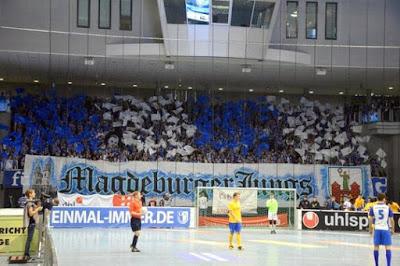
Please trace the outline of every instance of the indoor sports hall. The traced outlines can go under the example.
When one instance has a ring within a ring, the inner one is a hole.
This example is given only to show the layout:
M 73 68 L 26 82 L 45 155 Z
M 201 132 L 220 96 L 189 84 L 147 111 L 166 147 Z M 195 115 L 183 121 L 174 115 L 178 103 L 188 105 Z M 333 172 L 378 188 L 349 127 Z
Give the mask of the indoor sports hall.
M 203 265 L 400 265 L 400 27 L 400 1 L 394 0 L 1 0 L 0 5 L 0 265 Z

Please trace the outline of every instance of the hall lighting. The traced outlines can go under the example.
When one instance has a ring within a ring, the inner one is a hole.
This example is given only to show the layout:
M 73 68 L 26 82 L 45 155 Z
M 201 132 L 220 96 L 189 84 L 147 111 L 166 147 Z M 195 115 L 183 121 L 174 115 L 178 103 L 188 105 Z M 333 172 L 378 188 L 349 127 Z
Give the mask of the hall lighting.
M 297 11 L 293 11 L 295 12 L 291 13 L 292 18 L 293 17 L 297 17 L 298 16 Z
M 340 90 L 339 95 L 343 95 L 344 93 L 345 92 L 341 91 Z
M 213 5 L 213 8 L 216 9 L 229 9 L 229 6 L 215 5 Z
M 104 86 L 107 84 L 103 82 L 99 85 Z
M 72 85 L 72 82 L 70 81 L 68 81 L 68 85 Z
M 165 85 L 164 88 L 167 89 L 170 87 L 167 85 Z
M 326 75 L 327 73 L 327 69 L 325 68 L 316 68 L 316 75 Z
M 392 87 L 387 88 L 390 90 L 393 90 L 395 88 L 391 86 Z
M 217 89 L 220 91 L 223 91 L 223 88 L 221 87 Z
M 84 60 L 84 64 L 86 65 L 90 65 L 90 66 L 94 65 L 95 61 L 94 63 L 94 58 L 92 57 L 85 57 Z
M 164 66 L 166 70 L 171 70 L 175 69 L 175 64 L 174 66 L 173 62 L 166 62 Z
M 39 80 L 35 80 L 37 79 L 33 80 L 34 83 L 39 83 Z
M 278 93 L 283 93 L 285 91 L 282 89 L 278 91 L 280 92 Z
M 242 68 L 242 73 L 250 73 L 252 70 L 250 65 L 243 65 Z
M 249 92 L 253 92 L 254 90 L 253 89 L 249 89 Z
M 194 89 L 190 86 L 186 89 L 190 90 Z
M 137 87 L 139 86 L 136 84 L 131 85 L 136 88 Z
M 4 77 L 3 79 L 1 76 L 0 81 L 4 81 Z
M 309 94 L 314 94 L 314 92 L 315 91 L 311 90 L 310 89 Z
M 374 96 L 374 93 L 373 92 L 369 95 Z

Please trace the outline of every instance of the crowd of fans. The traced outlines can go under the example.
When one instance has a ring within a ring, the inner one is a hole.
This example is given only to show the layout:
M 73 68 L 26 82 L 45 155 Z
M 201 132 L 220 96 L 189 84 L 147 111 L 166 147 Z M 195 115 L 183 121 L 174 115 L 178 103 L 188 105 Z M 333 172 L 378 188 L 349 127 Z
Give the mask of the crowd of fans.
M 368 123 L 381 121 L 386 122 L 400 122 L 400 97 L 391 97 L 375 96 L 372 101 L 368 104 L 366 104 L 362 101 L 357 101 L 357 96 L 354 102 L 350 105 L 345 105 L 345 110 L 346 118 L 346 122 L 355 121 L 358 123 Z
M 317 198 L 314 198 L 310 201 L 305 195 L 300 202 L 298 208 L 301 209 L 319 209 L 332 210 L 355 211 L 368 211 L 372 206 L 376 204 L 377 199 L 373 197 L 366 199 L 360 195 L 356 198 L 350 197 L 343 197 L 340 201 L 333 196 L 329 198 L 322 204 L 320 204 Z M 400 212 L 400 207 L 398 203 L 390 200 L 387 201 L 388 206 L 392 209 L 393 212 Z
M 256 99 L 231 101 L 218 99 L 211 99 L 206 96 L 180 101 L 171 94 L 141 99 L 130 96 L 115 96 L 109 99 L 84 96 L 76 96 L 68 98 L 58 97 L 54 92 L 47 95 L 31 95 L 20 89 L 10 100 L 12 123 L 8 134 L 2 141 L 1 152 L 4 168 L 23 168 L 24 154 L 31 154 L 86 158 L 94 160 L 105 160 L 114 162 L 133 160 L 151 161 L 160 160 L 192 162 L 233 163 L 285 163 L 349 165 L 370 164 L 374 172 L 382 170 L 381 159 L 367 151 L 366 144 L 369 140 L 369 136 L 361 136 L 357 128 L 359 122 L 357 116 L 361 107 L 335 106 L 301 98 L 299 102 L 292 103 L 285 99 L 273 96 L 261 97 Z M 398 119 L 398 98 L 393 98 L 390 103 L 380 100 L 369 105 L 362 112 L 382 110 L 382 117 L 386 117 L 387 107 L 391 117 Z

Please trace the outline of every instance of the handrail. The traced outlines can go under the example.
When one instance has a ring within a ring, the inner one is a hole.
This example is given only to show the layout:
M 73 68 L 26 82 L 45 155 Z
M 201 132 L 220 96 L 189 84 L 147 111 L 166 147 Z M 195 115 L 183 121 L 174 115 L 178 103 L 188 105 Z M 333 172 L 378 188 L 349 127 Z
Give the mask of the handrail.
M 40 227 L 39 228 L 39 246 L 38 259 L 42 261 L 44 266 L 56 266 L 58 265 L 56 252 L 48 223 L 48 217 L 50 216 L 50 212 L 49 210 L 45 210 L 43 217 L 43 222 L 42 222 Z

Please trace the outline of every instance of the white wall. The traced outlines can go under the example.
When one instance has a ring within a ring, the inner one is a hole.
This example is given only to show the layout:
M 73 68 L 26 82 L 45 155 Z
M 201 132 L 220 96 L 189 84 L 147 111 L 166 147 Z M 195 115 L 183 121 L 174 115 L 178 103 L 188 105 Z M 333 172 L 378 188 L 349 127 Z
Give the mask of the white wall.
M 48 30 L 53 31 L 51 35 L 51 45 L 53 53 L 64 53 L 68 52 L 76 54 L 105 55 L 106 44 L 121 43 L 139 43 L 139 37 L 146 37 L 146 40 L 141 40 L 141 42 L 157 42 L 153 38 L 161 38 L 161 28 L 158 13 L 158 9 L 156 0 L 133 0 L 132 31 L 119 31 L 119 0 L 112 0 L 112 15 L 111 13 L 112 27 L 110 30 L 98 29 L 98 0 L 91 0 L 91 5 L 90 28 L 77 28 L 77 0 L 37 0 L 33 1 L 23 0 L 2 0 L 0 3 L 0 35 L 3 39 L 0 43 L 0 50 L 11 50 L 41 52 L 45 53 L 49 52 L 50 43 Z M 14 28 L 23 28 L 26 30 L 18 30 Z
M 378 67 L 399 67 L 400 26 L 400 0 L 318 0 L 318 40 L 307 40 L 305 37 L 305 16 L 306 0 L 298 0 L 299 4 L 298 31 L 298 39 L 286 39 L 286 1 L 281 1 L 281 9 L 278 15 L 278 22 L 274 29 L 271 42 L 276 43 L 291 44 L 293 49 L 310 54 L 312 63 L 315 55 L 316 65 L 339 66 L 367 67 L 373 68 Z M 325 40 L 325 8 L 326 2 L 338 2 L 338 36 L 337 40 Z M 367 50 L 364 46 L 371 47 Z M 381 47 L 386 45 L 386 50 Z M 349 50 L 349 45 L 352 46 Z
M 293 46 L 277 46 L 281 49 L 298 52 L 281 52 L 276 59 L 277 53 L 270 55 L 271 59 L 299 63 L 314 64 L 314 53 L 316 65 L 335 66 L 374 67 L 399 67 L 400 35 L 400 0 L 337 0 L 338 6 L 338 41 L 325 40 L 325 0 L 318 1 L 318 41 L 305 39 L 305 0 L 299 0 L 299 38 L 295 40 L 286 40 L 286 1 L 277 1 L 276 12 L 276 23 L 272 22 L 273 30 L 250 29 L 238 27 L 191 25 L 169 25 L 162 34 L 159 11 L 156 0 L 133 0 L 133 31 L 119 31 L 119 0 L 112 0 L 112 30 L 98 29 L 98 0 L 91 0 L 91 28 L 87 29 L 76 27 L 76 0 L 1 0 L 0 5 L 0 26 L 17 27 L 47 30 L 51 29 L 56 31 L 80 33 L 84 35 L 72 34 L 68 43 L 68 34 L 52 34 L 52 52 L 67 52 L 79 54 L 104 55 L 106 44 L 137 43 L 140 36 L 154 38 L 162 37 L 183 39 L 183 41 L 167 44 L 167 53 L 185 56 L 227 56 L 235 58 L 259 58 L 267 55 L 260 45 L 251 43 L 293 44 Z M 0 50 L 13 50 L 43 52 L 49 52 L 48 32 L 29 32 L 0 28 L 1 43 Z M 149 39 L 144 42 L 158 42 Z M 276 49 L 276 44 L 269 47 Z M 52 11 L 48 11 L 51 3 Z M 268 38 L 271 32 L 273 38 Z M 161 51 L 155 51 L 158 56 Z M 347 45 L 354 45 L 351 49 Z M 371 46 L 367 50 L 364 46 Z M 387 46 L 384 50 L 381 46 Z

